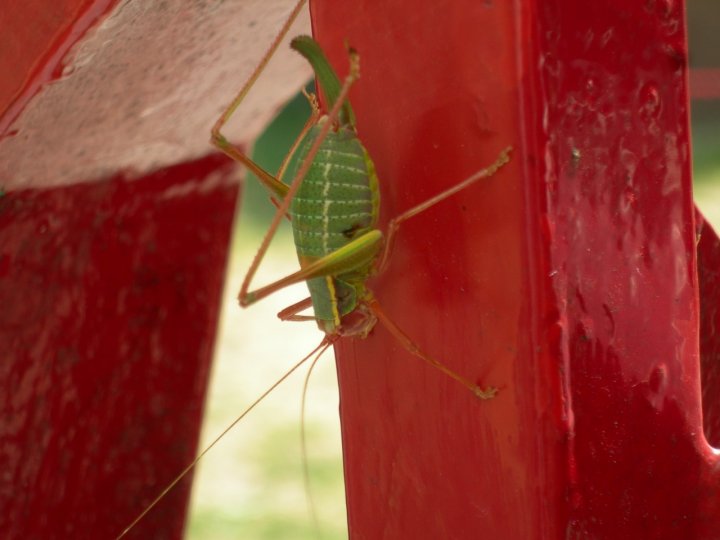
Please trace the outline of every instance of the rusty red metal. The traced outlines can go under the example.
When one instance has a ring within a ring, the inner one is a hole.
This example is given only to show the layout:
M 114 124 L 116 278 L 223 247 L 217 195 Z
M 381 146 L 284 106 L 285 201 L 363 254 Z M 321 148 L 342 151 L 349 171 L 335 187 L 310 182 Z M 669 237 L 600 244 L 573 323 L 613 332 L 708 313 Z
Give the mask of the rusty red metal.
M 375 280 L 374 291 L 388 313 L 422 348 L 462 374 L 501 389 L 495 400 L 480 403 L 456 383 L 412 357 L 380 327 L 365 341 L 344 342 L 337 347 L 350 538 L 671 538 L 708 539 L 720 537 L 720 485 L 718 456 L 703 436 L 698 338 L 699 320 L 695 225 L 691 192 L 686 43 L 683 1 L 585 3 L 568 0 L 505 2 L 432 2 L 407 5 L 369 0 L 350 3 L 317 1 L 312 4 L 313 30 L 336 66 L 347 66 L 343 45 L 345 38 L 362 54 L 361 79 L 351 93 L 361 135 L 375 160 L 382 187 L 385 220 L 493 161 L 501 147 L 514 145 L 513 161 L 498 175 L 433 208 L 404 226 L 387 272 Z

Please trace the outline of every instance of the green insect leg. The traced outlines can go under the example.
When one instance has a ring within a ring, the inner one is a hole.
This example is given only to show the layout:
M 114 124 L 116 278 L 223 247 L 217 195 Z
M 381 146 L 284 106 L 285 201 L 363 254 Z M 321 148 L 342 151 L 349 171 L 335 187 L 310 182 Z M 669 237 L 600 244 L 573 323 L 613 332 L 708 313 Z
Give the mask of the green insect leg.
M 339 275 L 366 267 L 378 254 L 382 246 L 383 235 L 379 230 L 373 229 L 355 239 L 345 246 L 305 266 L 298 271 L 259 289 L 241 294 L 240 299 L 241 305 L 245 307 L 287 286 L 314 278 L 335 275 Z M 302 302 L 280 312 L 282 314 L 289 310 L 289 315 L 292 316 L 292 309 L 302 303 Z

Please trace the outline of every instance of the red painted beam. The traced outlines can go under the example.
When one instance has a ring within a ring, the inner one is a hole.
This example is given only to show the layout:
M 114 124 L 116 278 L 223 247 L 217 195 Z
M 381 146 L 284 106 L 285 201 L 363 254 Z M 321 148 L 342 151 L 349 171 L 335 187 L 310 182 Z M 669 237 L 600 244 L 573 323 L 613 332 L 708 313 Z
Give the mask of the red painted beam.
M 218 314 L 230 231 L 237 191 L 232 164 L 218 155 L 178 166 L 129 182 L 120 176 L 104 182 L 54 189 L 11 192 L 0 199 L 0 341 L 4 355 L 0 375 L 2 421 L 0 460 L 4 465 L 0 494 L 0 527 L 3 538 L 114 538 L 195 455 Z M 191 477 L 186 478 L 133 532 L 129 538 L 180 538 L 183 531 Z
M 362 77 L 351 95 L 358 117 L 359 131 L 375 161 L 382 186 L 384 221 L 492 162 L 500 149 L 510 144 L 515 148 L 511 164 L 497 175 L 404 225 L 388 270 L 374 281 L 373 290 L 388 312 L 422 348 L 467 377 L 501 389 L 494 401 L 479 402 L 460 386 L 413 358 L 379 326 L 366 341 L 346 341 L 337 346 L 350 538 L 668 538 L 711 539 L 720 531 L 719 459 L 703 435 L 698 338 L 699 316 L 695 226 L 690 184 L 686 39 L 683 2 L 609 2 L 589 4 L 572 0 L 526 0 L 514 2 L 428 2 L 407 4 L 362 0 L 351 3 L 315 1 L 312 5 L 313 31 L 336 65 L 346 67 L 345 38 L 362 54 Z

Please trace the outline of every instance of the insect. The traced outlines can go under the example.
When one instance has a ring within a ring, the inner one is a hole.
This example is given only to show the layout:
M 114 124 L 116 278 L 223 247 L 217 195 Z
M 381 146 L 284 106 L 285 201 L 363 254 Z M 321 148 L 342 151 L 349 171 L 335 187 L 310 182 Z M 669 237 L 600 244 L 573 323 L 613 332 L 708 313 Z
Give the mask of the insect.
M 284 321 L 315 321 L 324 335 L 318 346 L 300 361 L 264 393 L 194 460 L 143 512 L 121 535 L 131 529 L 216 443 L 227 432 L 278 385 L 310 358 L 315 360 L 340 338 L 365 339 L 379 322 L 410 352 L 461 384 L 480 399 L 490 399 L 497 393 L 495 387 L 482 388 L 421 350 L 386 313 L 368 285 L 368 278 L 383 271 L 391 255 L 394 239 L 402 223 L 484 178 L 492 176 L 509 161 L 510 147 L 502 151 L 494 163 L 453 186 L 392 219 L 385 233 L 377 227 L 380 203 L 379 180 L 372 160 L 357 134 L 355 115 L 347 94 L 360 75 L 360 54 L 348 46 L 349 74 L 341 82 L 317 42 L 307 36 L 298 36 L 290 45 L 309 62 L 325 99 L 327 114 L 322 114 L 315 95 L 308 95 L 313 112 L 311 117 L 290 151 L 290 155 L 297 153 L 297 168 L 288 184 L 284 182 L 289 160 L 285 161 L 276 177 L 267 172 L 224 137 L 222 129 L 252 87 L 303 5 L 301 0 L 256 69 L 237 95 L 213 126 L 211 140 L 220 150 L 252 171 L 268 191 L 277 210 L 245 277 L 238 298 L 241 306 L 246 307 L 292 284 L 306 282 L 310 296 L 282 310 L 278 315 Z M 298 271 L 258 289 L 251 289 L 251 283 L 279 225 L 286 218 L 290 220 L 300 266 Z M 306 313 L 312 307 L 312 316 Z

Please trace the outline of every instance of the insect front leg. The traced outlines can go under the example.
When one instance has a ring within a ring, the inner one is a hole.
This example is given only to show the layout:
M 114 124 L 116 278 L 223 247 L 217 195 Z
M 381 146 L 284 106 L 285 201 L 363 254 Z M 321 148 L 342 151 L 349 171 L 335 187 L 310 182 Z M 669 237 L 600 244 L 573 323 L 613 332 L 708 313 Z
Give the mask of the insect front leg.
M 498 389 L 494 387 L 483 388 L 474 383 L 447 367 L 446 365 L 425 353 L 384 311 L 377 300 L 373 297 L 367 300 L 366 303 L 381 323 L 406 350 L 415 356 L 423 360 L 446 375 L 463 385 L 468 389 L 477 397 L 484 400 L 492 399 L 497 394 Z

